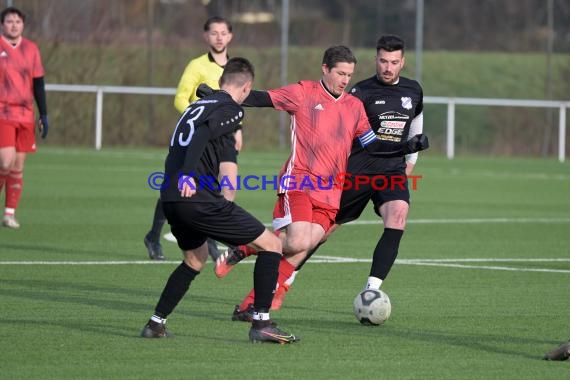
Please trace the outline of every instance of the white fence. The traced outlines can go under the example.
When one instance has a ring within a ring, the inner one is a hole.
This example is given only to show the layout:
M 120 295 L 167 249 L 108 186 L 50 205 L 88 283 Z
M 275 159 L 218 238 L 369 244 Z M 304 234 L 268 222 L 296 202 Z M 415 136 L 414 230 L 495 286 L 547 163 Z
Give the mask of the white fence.
M 441 97 L 425 96 L 424 104 L 447 104 L 446 154 L 449 159 L 455 158 L 455 105 L 494 106 L 550 108 L 558 109 L 559 116 L 558 131 L 558 161 L 565 162 L 566 118 L 567 110 L 570 106 L 570 101 L 520 100 L 508 99 Z M 46 91 L 96 93 L 95 149 L 100 150 L 102 146 L 103 120 L 103 97 L 105 93 L 148 95 L 175 95 L 176 88 L 123 86 L 70 85 L 46 84 Z

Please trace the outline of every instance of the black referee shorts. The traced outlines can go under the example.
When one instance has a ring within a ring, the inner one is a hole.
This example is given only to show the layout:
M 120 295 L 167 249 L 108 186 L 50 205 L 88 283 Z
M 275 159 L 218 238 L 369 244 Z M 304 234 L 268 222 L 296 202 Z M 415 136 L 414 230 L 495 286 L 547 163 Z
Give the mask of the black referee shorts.
M 171 227 L 171 231 L 176 238 L 179 246 L 183 251 L 194 249 L 200 247 L 208 237 L 226 244 L 239 245 L 250 243 L 259 237 L 265 229 L 264 225 L 244 209 L 232 202 L 221 198 L 210 202 L 163 202 L 164 213 Z
M 365 184 L 360 184 L 357 189 L 355 184 L 349 189 L 343 190 L 341 197 L 340 206 L 335 221 L 336 224 L 343 224 L 358 219 L 364 210 L 370 200 L 374 203 L 374 212 L 381 217 L 378 211 L 380 206 L 389 201 L 402 200 L 410 204 L 410 195 L 408 185 L 408 180 L 403 173 L 397 174 L 381 176 L 375 175 L 359 175 L 369 177 L 369 181 Z

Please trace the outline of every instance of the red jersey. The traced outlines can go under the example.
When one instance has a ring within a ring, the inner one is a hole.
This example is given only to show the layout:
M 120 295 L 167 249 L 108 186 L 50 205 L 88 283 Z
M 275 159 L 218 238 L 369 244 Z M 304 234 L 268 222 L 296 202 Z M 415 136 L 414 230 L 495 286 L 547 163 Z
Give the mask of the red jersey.
M 362 139 L 366 136 L 373 139 L 374 135 L 369 124 L 362 102 L 355 97 L 345 93 L 336 98 L 328 92 L 320 81 L 303 81 L 268 91 L 275 109 L 286 111 L 291 115 L 291 154 L 280 171 L 280 193 L 294 190 L 307 192 L 314 199 L 338 209 L 342 190 L 337 186 L 336 176 L 346 171 L 347 162 L 354 139 L 358 137 Z
M 41 60 L 39 49 L 35 43 L 23 37 L 18 45 L 13 46 L 2 37 L 0 37 L 0 119 L 8 120 L 18 122 L 34 122 L 34 113 L 33 78 L 44 77 L 44 69 Z

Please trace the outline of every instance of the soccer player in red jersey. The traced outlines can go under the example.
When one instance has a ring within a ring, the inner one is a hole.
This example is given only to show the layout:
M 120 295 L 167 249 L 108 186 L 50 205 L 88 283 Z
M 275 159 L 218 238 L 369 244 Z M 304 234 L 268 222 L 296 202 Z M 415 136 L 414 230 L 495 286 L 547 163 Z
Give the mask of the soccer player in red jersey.
M 243 104 L 251 106 L 270 107 L 288 112 L 291 117 L 291 155 L 282 167 L 279 177 L 279 192 L 273 215 L 273 226 L 282 240 L 284 257 L 279 268 L 278 291 L 311 250 L 321 241 L 334 222 L 339 206 L 342 189 L 342 173 L 346 172 L 348 158 L 355 138 L 363 147 L 374 146 L 377 152 L 383 151 L 376 146 L 383 143 L 375 138 L 361 100 L 344 92 L 353 74 L 357 60 L 350 49 L 344 46 L 333 46 L 325 51 L 322 63 L 322 77 L 320 81 L 304 81 L 267 91 L 253 91 Z M 219 278 L 225 276 L 232 267 L 231 255 L 227 252 L 217 260 L 215 270 Z M 255 295 L 253 291 L 235 308 L 233 319 L 240 319 L 243 314 L 248 314 Z M 387 155 L 402 155 L 409 152 L 411 145 L 402 144 L 397 151 L 383 152 Z M 414 151 L 424 149 L 418 138 L 412 143 Z M 247 249 L 246 254 L 254 253 Z
M 22 193 L 24 164 L 27 153 L 36 152 L 34 111 L 33 101 L 36 101 L 40 115 L 39 126 L 42 138 L 47 137 L 48 125 L 44 78 L 44 69 L 42 64 L 39 50 L 35 43 L 22 36 L 24 28 L 25 16 L 18 8 L 8 7 L 1 12 L 0 17 L 2 32 L 0 39 L 0 192 L 5 187 L 6 196 L 5 207 L 2 222 L 5 227 L 17 229 L 21 226 L 15 218 L 15 213 Z

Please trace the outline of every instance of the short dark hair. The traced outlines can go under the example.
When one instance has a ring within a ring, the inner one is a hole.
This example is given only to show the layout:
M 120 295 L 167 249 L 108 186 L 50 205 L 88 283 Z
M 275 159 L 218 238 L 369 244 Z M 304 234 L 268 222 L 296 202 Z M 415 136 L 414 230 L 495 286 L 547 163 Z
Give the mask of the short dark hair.
M 222 74 L 220 78 L 220 87 L 225 84 L 233 84 L 238 86 L 242 86 L 249 81 L 253 81 L 254 77 L 254 68 L 250 61 L 245 58 L 239 57 L 234 57 L 229 59 L 225 66 Z
M 208 32 L 210 29 L 211 24 L 216 23 L 225 23 L 230 33 L 231 31 L 232 33 L 232 25 L 229 20 L 226 19 L 222 17 L 216 16 L 212 16 L 214 17 L 211 17 L 205 22 L 204 27 L 204 32 Z
M 9 14 L 16 14 L 21 18 L 24 23 L 25 21 L 25 14 L 17 8 L 13 7 L 7 7 L 1 12 L 0 17 L 0 23 L 4 23 L 5 17 Z
M 352 51 L 348 47 L 341 45 L 330 47 L 326 50 L 323 57 L 322 64 L 324 64 L 330 69 L 336 66 L 336 64 L 340 62 L 353 63 L 357 64 L 357 60 Z
M 390 52 L 397 51 L 401 50 L 403 56 L 405 49 L 405 43 L 403 39 L 396 35 L 382 35 L 377 42 L 376 48 L 377 52 L 384 50 Z

